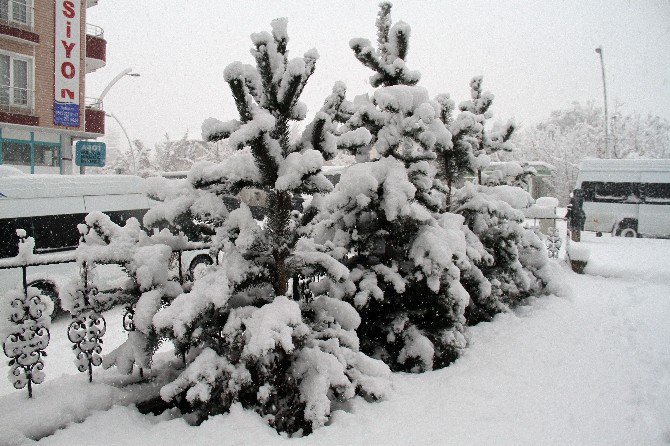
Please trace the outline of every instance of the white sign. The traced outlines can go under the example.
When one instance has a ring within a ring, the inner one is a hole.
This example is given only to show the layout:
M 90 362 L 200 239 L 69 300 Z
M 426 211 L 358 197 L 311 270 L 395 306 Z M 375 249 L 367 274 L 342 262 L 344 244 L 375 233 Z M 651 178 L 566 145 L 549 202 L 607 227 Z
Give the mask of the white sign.
M 81 12 L 81 0 L 55 0 L 55 89 L 54 108 L 54 124 L 63 126 L 80 127 L 80 102 L 79 98 L 81 41 L 80 36 Z

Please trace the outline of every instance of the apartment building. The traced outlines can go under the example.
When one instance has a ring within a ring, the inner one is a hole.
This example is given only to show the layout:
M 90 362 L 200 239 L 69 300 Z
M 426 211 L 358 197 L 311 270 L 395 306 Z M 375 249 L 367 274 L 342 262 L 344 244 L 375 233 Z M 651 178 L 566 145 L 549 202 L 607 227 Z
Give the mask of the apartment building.
M 76 140 L 93 139 L 104 135 L 104 112 L 100 104 L 86 99 L 86 75 L 106 65 L 106 43 L 102 29 L 86 23 L 87 8 L 97 6 L 98 0 L 0 0 L 0 164 L 10 165 L 28 173 L 52 173 L 73 174 L 74 144 Z

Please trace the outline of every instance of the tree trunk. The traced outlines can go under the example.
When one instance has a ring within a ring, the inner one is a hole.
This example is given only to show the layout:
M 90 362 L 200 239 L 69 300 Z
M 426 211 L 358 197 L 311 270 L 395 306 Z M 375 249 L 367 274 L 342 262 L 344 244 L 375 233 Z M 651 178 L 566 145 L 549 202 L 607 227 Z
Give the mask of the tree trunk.
M 289 234 L 289 228 L 290 214 L 292 209 L 291 202 L 291 194 L 285 191 L 276 191 L 274 200 L 270 200 L 270 210 L 269 228 L 272 233 L 274 246 L 272 254 L 275 262 L 275 280 L 274 287 L 276 295 L 286 295 L 288 290 L 288 281 L 289 275 L 286 260 L 289 255 L 289 245 L 291 241 L 291 234 Z

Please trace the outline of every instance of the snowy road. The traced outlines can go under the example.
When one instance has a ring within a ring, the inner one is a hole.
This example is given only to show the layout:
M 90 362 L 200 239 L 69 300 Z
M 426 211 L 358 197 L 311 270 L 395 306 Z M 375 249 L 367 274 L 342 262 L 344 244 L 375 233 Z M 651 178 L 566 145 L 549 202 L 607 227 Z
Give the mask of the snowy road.
M 197 428 L 188 426 L 180 419 L 141 416 L 131 408 L 117 406 L 107 411 L 96 412 L 82 423 L 73 425 L 40 442 L 49 445 L 69 445 L 94 433 L 98 444 L 137 444 L 148 445 L 195 444 L 256 444 L 336 445 L 537 444 L 667 444 L 670 440 L 670 277 L 670 240 L 596 238 L 586 234 L 584 241 L 591 249 L 591 261 L 584 276 L 566 271 L 566 281 L 571 290 L 568 297 L 551 297 L 539 299 L 513 314 L 500 315 L 494 321 L 470 329 L 470 346 L 458 361 L 446 369 L 421 375 L 395 375 L 394 382 L 396 391 L 388 401 L 372 404 L 357 399 L 351 408 L 335 413 L 332 424 L 303 439 L 287 439 L 278 435 L 255 414 L 234 408 L 230 415 L 214 417 Z

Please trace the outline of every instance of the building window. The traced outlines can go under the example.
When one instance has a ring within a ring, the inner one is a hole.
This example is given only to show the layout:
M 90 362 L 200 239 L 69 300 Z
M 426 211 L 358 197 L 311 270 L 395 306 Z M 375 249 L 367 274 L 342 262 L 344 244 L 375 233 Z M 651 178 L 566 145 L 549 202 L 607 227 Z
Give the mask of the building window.
M 39 141 L 34 141 L 32 135 L 30 140 L 4 138 L 0 137 L 0 165 L 4 164 L 20 166 L 30 166 L 30 172 L 35 174 L 35 168 L 49 168 L 47 169 L 42 169 L 37 173 L 43 173 L 47 172 L 52 173 L 56 170 L 60 172 L 61 164 L 61 148 L 60 143 L 56 143 Z
M 2 160 L 3 164 L 24 165 L 31 166 L 31 144 L 28 142 L 24 143 L 20 142 L 14 142 L 4 141 L 2 144 Z
M 46 145 L 35 143 L 34 154 L 34 162 L 36 166 L 42 166 L 57 167 L 60 165 L 59 158 L 60 147 L 52 145 Z
M 0 53 L 0 105 L 9 106 L 14 106 L 24 108 L 31 108 L 33 103 L 31 84 L 32 84 L 32 60 L 4 53 Z
M 33 0 L 0 0 L 0 19 L 8 22 L 12 22 L 24 25 L 33 26 Z

